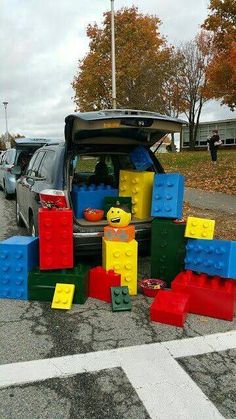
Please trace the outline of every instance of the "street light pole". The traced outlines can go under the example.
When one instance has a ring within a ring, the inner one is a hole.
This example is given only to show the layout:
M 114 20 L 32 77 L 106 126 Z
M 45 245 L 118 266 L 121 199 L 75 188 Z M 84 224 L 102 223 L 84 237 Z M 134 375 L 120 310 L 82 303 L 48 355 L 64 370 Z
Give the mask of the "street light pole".
M 115 52 L 115 34 L 114 15 L 114 0 L 111 0 L 111 51 L 112 71 L 112 108 L 115 109 L 116 109 L 116 71 Z
M 8 141 L 8 127 L 7 112 L 7 107 L 8 103 L 9 102 L 5 101 L 3 103 L 5 110 L 5 118 L 6 126 L 5 141 L 5 145 L 7 145 Z

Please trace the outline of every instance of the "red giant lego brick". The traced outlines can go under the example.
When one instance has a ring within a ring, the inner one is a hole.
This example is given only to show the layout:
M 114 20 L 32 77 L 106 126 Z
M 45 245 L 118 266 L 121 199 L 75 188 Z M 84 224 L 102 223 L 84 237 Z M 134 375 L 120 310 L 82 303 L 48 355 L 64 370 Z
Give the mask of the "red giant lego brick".
M 92 268 L 89 273 L 89 297 L 95 298 L 110 303 L 111 301 L 111 294 L 110 287 L 119 287 L 121 284 L 121 275 L 116 273 L 112 270 L 107 271 L 100 266 Z
M 176 292 L 172 290 L 159 290 L 157 295 L 150 308 L 150 315 L 151 321 L 153 321 L 172 325 L 180 327 L 183 327 L 187 316 L 188 308 L 188 303 L 189 299 L 188 295 L 181 293 Z
M 189 312 L 201 315 L 227 320 L 233 320 L 235 309 L 236 287 L 236 280 L 225 279 L 215 276 L 209 276 L 205 274 L 196 274 L 189 270 L 190 271 L 184 271 L 178 274 L 172 283 L 172 288 L 174 291 L 183 292 L 189 296 Z
M 64 269 L 73 267 L 73 214 L 71 209 L 61 209 L 63 210 L 52 208 L 53 209 L 40 208 L 38 213 L 39 229 L 40 270 Z

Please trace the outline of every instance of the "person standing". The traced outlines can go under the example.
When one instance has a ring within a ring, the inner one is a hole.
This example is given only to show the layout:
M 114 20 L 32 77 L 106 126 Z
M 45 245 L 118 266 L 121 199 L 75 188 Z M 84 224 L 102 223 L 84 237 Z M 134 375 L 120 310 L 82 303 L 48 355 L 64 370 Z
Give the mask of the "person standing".
M 207 142 L 209 150 L 211 155 L 211 159 L 214 164 L 216 164 L 217 160 L 217 154 L 218 146 L 222 144 L 222 142 L 220 139 L 218 132 L 218 130 L 213 130 L 212 132 L 212 136 L 207 139 Z

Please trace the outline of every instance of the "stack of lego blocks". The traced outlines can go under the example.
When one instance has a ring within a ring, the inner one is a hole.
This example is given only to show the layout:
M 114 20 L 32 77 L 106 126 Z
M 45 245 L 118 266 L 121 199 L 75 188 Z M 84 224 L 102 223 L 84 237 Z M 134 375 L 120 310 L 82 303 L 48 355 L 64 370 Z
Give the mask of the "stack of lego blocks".
M 162 279 L 170 286 L 171 282 L 179 272 L 183 271 L 184 264 L 186 240 L 184 235 L 186 223 L 182 221 L 184 186 L 184 177 L 180 174 L 156 174 L 154 178 L 153 190 L 152 197 L 151 214 L 154 218 L 152 222 L 151 235 L 151 277 Z
M 73 219 L 72 210 L 64 208 L 39 208 L 39 238 L 19 236 L 12 237 L 0 243 L 0 297 L 4 298 L 25 299 L 41 301 L 53 301 L 52 308 L 68 309 L 72 307 L 72 302 L 82 304 L 88 299 L 88 267 L 84 265 L 73 266 Z
M 120 207 L 112 207 L 108 212 L 107 217 L 109 225 L 104 228 L 104 234 L 102 246 L 103 268 L 107 270 L 112 270 L 121 275 L 121 286 L 128 286 L 129 294 L 132 295 L 137 295 L 137 268 L 138 244 L 135 238 L 135 229 L 134 225 L 129 225 L 131 218 L 131 214 Z
M 185 234 L 188 239 L 186 250 L 185 267 L 186 271 L 179 273 L 171 284 L 171 290 L 167 291 L 160 291 L 151 306 L 151 320 L 179 326 L 183 326 L 188 312 L 192 313 L 232 321 L 234 316 L 235 309 L 236 287 L 236 242 L 220 240 L 213 240 L 215 221 L 208 219 L 203 219 L 195 217 L 188 217 Z
M 73 252 L 73 213 L 71 209 L 65 208 L 40 208 L 38 213 L 39 229 L 39 268 L 29 273 L 29 300 L 52 301 L 52 308 L 70 309 L 73 302 L 79 304 L 84 304 L 88 297 L 88 266 L 80 264 L 74 267 Z

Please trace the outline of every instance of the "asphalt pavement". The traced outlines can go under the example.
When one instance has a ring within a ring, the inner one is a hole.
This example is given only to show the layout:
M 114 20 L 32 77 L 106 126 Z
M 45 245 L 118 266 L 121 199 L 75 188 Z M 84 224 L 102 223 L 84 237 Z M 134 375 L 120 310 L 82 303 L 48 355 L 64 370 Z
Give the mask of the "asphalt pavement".
M 171 341 L 192 343 L 192 338 L 205 337 L 207 340 L 209 335 L 234 333 L 236 326 L 236 319 L 232 322 L 218 320 L 201 316 L 189 315 L 184 328 L 180 328 L 149 322 L 149 308 L 152 300 L 140 294 L 136 297 L 132 297 L 132 312 L 113 313 L 109 304 L 89 298 L 84 305 L 76 305 L 69 311 L 52 310 L 49 303 L 9 300 L 0 300 L 0 418 L 24 419 L 45 418 L 55 419 L 62 418 L 87 418 L 144 418 L 151 417 L 162 418 L 167 416 L 158 412 L 154 414 L 147 397 L 143 396 L 139 385 L 132 384 L 128 372 L 121 367 L 119 363 L 111 368 L 103 368 L 88 372 L 85 367 L 82 373 L 78 374 L 72 370 L 69 377 L 60 372 L 53 378 L 42 380 L 36 375 L 39 367 L 35 367 L 35 381 L 29 384 L 25 381 L 15 386 L 14 363 L 21 363 L 27 361 L 53 359 L 72 355 L 96 353 L 100 351 L 112 350 L 117 351 L 121 348 L 141 347 L 143 359 L 151 344 L 160 344 Z M 174 361 L 180 375 L 185 372 L 186 377 L 195 385 L 193 392 L 202 396 L 204 401 L 208 400 L 215 415 L 206 417 L 219 417 L 236 418 L 236 404 L 234 394 L 236 394 L 234 343 L 209 354 L 202 353 L 182 358 Z M 26 234 L 26 230 L 15 225 L 15 201 L 6 201 L 0 191 L 0 240 L 18 234 Z M 13 376 L 11 386 L 1 385 L 1 368 L 8 364 L 12 365 Z M 150 277 L 150 258 L 145 257 L 139 259 L 139 278 Z M 173 386 L 169 383 L 171 400 L 179 401 Z M 102 261 L 91 256 L 86 262 L 95 265 Z M 180 409 L 174 417 L 189 417 L 182 414 Z M 224 385 L 223 393 L 220 385 Z M 147 379 L 144 375 L 143 382 Z

